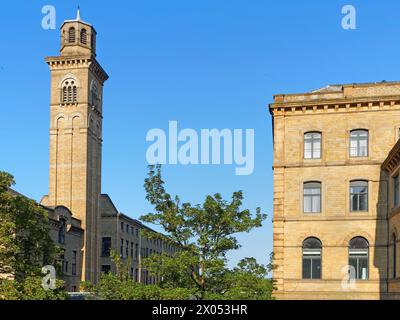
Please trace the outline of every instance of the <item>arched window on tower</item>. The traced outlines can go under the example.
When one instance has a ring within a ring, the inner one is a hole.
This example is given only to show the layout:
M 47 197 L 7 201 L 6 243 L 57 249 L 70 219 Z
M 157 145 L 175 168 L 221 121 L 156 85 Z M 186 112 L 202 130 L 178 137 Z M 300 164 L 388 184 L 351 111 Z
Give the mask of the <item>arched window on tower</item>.
M 73 103 L 77 103 L 77 88 L 75 80 L 71 79 L 67 79 L 63 84 L 62 87 L 61 102 L 64 104 Z
M 70 29 L 69 27 L 68 36 L 68 42 L 71 43 L 75 43 L 76 37 L 75 29 L 76 28 L 72 27 Z
M 92 106 L 96 108 L 98 107 L 98 104 L 99 98 L 97 85 L 93 82 L 91 88 L 91 98 Z
M 80 35 L 80 40 L 81 44 L 82 44 L 86 45 L 87 43 L 87 33 L 86 29 L 82 29 Z

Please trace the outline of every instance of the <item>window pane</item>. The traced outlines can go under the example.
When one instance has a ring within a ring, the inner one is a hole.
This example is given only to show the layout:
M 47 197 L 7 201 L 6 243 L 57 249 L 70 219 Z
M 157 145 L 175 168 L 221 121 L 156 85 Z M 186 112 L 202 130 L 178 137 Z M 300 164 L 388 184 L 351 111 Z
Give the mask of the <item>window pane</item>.
M 311 259 L 305 258 L 303 258 L 303 279 L 311 279 Z
M 357 259 L 349 257 L 349 279 L 357 279 Z
M 312 142 L 309 140 L 305 140 L 304 155 L 305 158 L 307 159 L 312 158 Z
M 367 211 L 367 195 L 365 194 L 360 194 L 359 197 L 359 211 Z
M 359 141 L 359 148 L 360 148 L 359 152 L 359 156 L 367 156 L 367 140 L 365 138 L 361 138 L 363 139 Z
M 351 211 L 358 211 L 358 195 L 351 195 Z
M 312 260 L 312 279 L 320 279 L 321 277 L 321 259 L 319 258 Z
M 312 203 L 311 198 L 312 197 L 304 195 L 304 212 L 308 213 L 311 212 L 312 208 Z
M 357 152 L 357 141 L 356 139 L 352 137 L 351 139 L 350 146 L 350 156 L 355 157 L 358 155 Z
M 313 154 L 313 158 L 317 159 L 321 157 L 321 153 L 320 144 L 319 142 L 318 144 L 314 146 Z
M 359 278 L 357 279 L 367 280 L 368 278 L 368 258 L 359 258 Z
M 319 211 L 320 213 L 320 197 L 319 195 L 317 196 L 313 196 L 312 199 L 312 212 L 318 213 Z

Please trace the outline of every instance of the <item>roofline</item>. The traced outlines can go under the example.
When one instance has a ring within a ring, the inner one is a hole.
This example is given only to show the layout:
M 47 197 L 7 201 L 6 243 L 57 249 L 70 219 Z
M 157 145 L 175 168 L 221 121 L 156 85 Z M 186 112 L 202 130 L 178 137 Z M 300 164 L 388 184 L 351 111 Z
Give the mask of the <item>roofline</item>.
M 375 85 L 375 86 L 382 85 L 393 85 L 400 84 L 400 81 L 382 81 L 380 82 L 368 82 L 362 83 L 342 84 L 332 84 L 328 86 L 333 87 L 342 87 L 342 89 L 345 87 L 361 87 Z M 312 95 L 320 95 L 335 94 L 335 93 L 343 91 L 343 90 L 339 91 L 330 91 L 332 92 L 326 91 L 320 92 L 316 91 L 312 92 L 306 92 L 300 93 L 302 92 L 285 94 L 284 93 L 278 94 L 274 94 L 273 96 L 274 98 L 278 96 L 294 96 L 305 95 L 303 96 Z
M 81 23 L 93 29 L 93 30 L 97 35 L 97 32 L 95 28 L 94 28 L 92 24 L 86 22 L 81 20 L 71 19 L 73 20 L 64 20 L 64 21 L 60 27 L 60 31 L 66 23 Z

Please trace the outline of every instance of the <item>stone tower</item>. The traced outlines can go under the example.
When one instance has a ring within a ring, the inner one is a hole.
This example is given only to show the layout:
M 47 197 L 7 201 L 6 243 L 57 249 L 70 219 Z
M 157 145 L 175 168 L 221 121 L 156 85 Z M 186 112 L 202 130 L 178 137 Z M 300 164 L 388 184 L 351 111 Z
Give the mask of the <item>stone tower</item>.
M 101 188 L 102 123 L 102 102 L 103 84 L 109 78 L 96 59 L 96 31 L 91 25 L 81 20 L 79 8 L 76 19 L 65 21 L 61 27 L 61 47 L 59 56 L 45 58 L 51 72 L 50 121 L 50 175 L 49 194 L 43 198 L 42 203 L 48 206 L 65 206 L 72 212 L 73 216 L 81 221 L 85 233 L 82 254 L 82 280 L 97 281 L 99 252 L 99 211 Z

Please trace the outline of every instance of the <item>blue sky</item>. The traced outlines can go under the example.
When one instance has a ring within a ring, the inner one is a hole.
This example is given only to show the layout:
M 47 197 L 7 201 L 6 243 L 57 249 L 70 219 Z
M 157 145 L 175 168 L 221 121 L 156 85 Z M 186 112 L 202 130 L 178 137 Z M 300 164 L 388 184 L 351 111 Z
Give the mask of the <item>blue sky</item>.
M 255 170 L 251 176 L 235 176 L 233 166 L 192 166 L 172 165 L 163 167 L 169 193 L 178 194 L 184 202 L 201 203 L 207 194 L 219 192 L 228 199 L 233 191 L 243 190 L 245 198 L 244 206 L 253 210 L 259 206 L 269 217 L 262 228 L 239 236 L 243 248 L 230 254 L 231 266 L 243 257 L 252 256 L 265 263 L 272 248 L 272 205 L 273 193 L 272 164 L 273 158 L 271 120 L 267 108 L 274 94 L 308 91 L 328 84 L 399 80 L 400 24 L 400 3 L 396 1 L 261 1 L 163 0 L 98 2 L 88 1 L 2 1 L 0 25 L 2 38 L 0 54 L 1 121 L 0 170 L 11 172 L 17 180 L 17 190 L 37 200 L 48 191 L 49 72 L 43 57 L 59 54 L 59 27 L 64 20 L 74 18 L 79 3 L 82 19 L 94 25 L 98 33 L 97 46 L 98 60 L 110 76 L 104 90 L 103 157 L 103 192 L 109 194 L 120 211 L 136 218 L 152 209 L 145 200 L 143 181 L 147 173 L 145 153 L 149 143 L 145 141 L 146 132 L 153 128 L 167 129 L 169 120 L 177 120 L 180 128 L 255 129 Z M 347 4 L 353 4 L 357 11 L 357 30 L 341 29 L 341 7 Z M 57 11 L 57 30 L 41 29 L 41 7 L 47 4 L 54 5 Z

